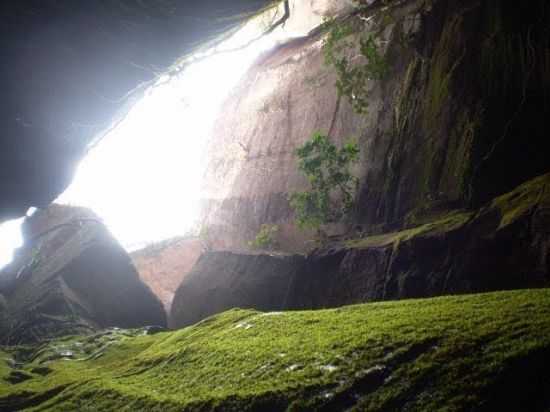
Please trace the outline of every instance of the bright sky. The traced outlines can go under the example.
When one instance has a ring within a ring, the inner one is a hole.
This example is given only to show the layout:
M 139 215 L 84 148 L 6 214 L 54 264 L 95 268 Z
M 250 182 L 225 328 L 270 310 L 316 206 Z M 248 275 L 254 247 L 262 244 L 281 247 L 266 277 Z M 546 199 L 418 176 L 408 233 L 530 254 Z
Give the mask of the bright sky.
M 224 99 L 259 54 L 273 47 L 278 41 L 290 35 L 283 30 L 276 30 L 273 34 L 256 42 L 250 47 L 237 52 L 215 54 L 190 66 L 178 76 L 151 89 L 144 98 L 135 105 L 125 119 L 97 145 L 81 163 L 70 187 L 55 202 L 89 207 L 103 219 L 115 237 L 130 251 L 149 243 L 184 234 L 198 218 L 201 180 L 204 170 L 203 152 L 210 129 Z M 0 267 L 10 262 L 14 248 L 21 244 L 20 219 L 0 225 Z M 219 48 L 230 49 L 256 36 L 259 28 L 265 26 L 265 21 L 247 25 Z

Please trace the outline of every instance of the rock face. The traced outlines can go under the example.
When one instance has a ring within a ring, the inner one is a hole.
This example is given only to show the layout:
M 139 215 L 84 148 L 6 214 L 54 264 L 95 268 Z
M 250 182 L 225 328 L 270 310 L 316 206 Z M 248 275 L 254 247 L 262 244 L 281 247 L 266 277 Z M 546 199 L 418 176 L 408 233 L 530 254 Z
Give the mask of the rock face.
M 350 136 L 357 137 L 362 157 L 356 171 L 361 181 L 355 210 L 339 239 L 347 239 L 305 258 L 259 257 L 245 254 L 217 253 L 205 255 L 176 292 L 171 318 L 173 326 L 181 326 L 234 305 L 267 308 L 315 308 L 367 301 L 549 285 L 548 185 L 547 120 L 550 114 L 550 66 L 547 58 L 550 11 L 542 0 L 520 7 L 505 2 L 476 0 L 392 1 L 384 11 L 363 18 L 354 36 L 375 35 L 390 71 L 381 81 L 371 81 L 368 114 L 359 117 L 344 98 L 337 97 L 334 69 L 324 66 L 322 51 L 323 34 L 315 33 L 281 46 L 257 61 L 230 98 L 214 130 L 205 182 L 204 222 L 214 249 L 242 251 L 264 223 L 280 225 L 278 243 L 284 251 L 305 251 L 310 234 L 295 231 L 287 195 L 308 186 L 297 169 L 294 151 L 317 130 L 328 134 L 337 145 Z M 257 302 L 263 288 L 270 289 L 265 301 Z M 287 267 L 277 274 L 270 265 Z M 349 50 L 349 62 L 357 57 Z M 248 291 L 237 298 L 240 289 Z
M 350 137 L 358 138 L 362 159 L 357 171 L 361 179 L 358 205 L 351 223 L 362 226 L 367 231 L 399 229 L 405 227 L 411 215 L 438 207 L 476 207 L 530 179 L 550 170 L 550 162 L 544 148 L 547 141 L 547 119 L 550 114 L 547 49 L 547 28 L 550 24 L 550 14 L 544 1 L 535 1 L 520 7 L 506 2 L 474 0 L 392 1 L 385 12 L 374 16 L 363 26 L 365 32 L 373 33 L 383 48 L 391 72 L 381 81 L 372 82 L 368 115 L 356 115 L 345 98 L 339 99 L 334 84 L 334 69 L 324 66 L 321 48 L 322 35 L 316 34 L 278 48 L 257 63 L 228 100 L 214 130 L 205 185 L 204 220 L 218 249 L 244 249 L 248 240 L 253 239 L 262 223 L 279 224 L 283 250 L 303 250 L 306 236 L 295 231 L 287 198 L 290 192 L 306 188 L 306 182 L 297 172 L 294 150 L 318 130 L 329 134 L 336 144 Z
M 202 253 L 204 248 L 200 239 L 196 238 L 181 238 L 168 240 L 131 253 L 131 258 L 140 278 L 162 302 L 168 314 L 169 313 L 175 291 L 185 277 L 190 271 Z
M 299 256 L 241 255 L 229 252 L 210 252 L 202 256 L 178 288 L 174 298 L 169 322 L 171 327 L 176 328 L 193 324 L 209 316 L 235 307 L 244 308 L 255 308 L 268 311 L 288 309 L 287 299 L 295 277 L 303 271 L 304 258 Z
M 47 209 L 39 211 L 25 221 L 23 228 L 25 246 L 17 251 L 13 262 L 1 272 L 4 287 L 0 292 L 6 296 L 6 306 L 1 340 L 4 345 L 37 341 L 50 337 L 73 333 L 81 333 L 100 328 L 112 326 L 131 328 L 148 325 L 166 325 L 166 317 L 160 302 L 140 279 L 127 254 L 113 239 L 103 225 L 92 212 L 86 209 L 54 205 Z
M 240 82 L 225 103 L 225 108 L 217 120 L 213 130 L 207 155 L 208 163 L 203 190 L 203 219 L 212 249 L 247 250 L 247 243 L 255 237 L 263 223 L 278 224 L 278 243 L 290 250 L 305 250 L 304 242 L 310 235 L 297 232 L 292 222 L 292 215 L 287 198 L 290 191 L 304 189 L 307 181 L 297 172 L 294 151 L 318 130 L 328 133 L 339 143 L 361 135 L 366 123 L 365 119 L 354 114 L 348 102 L 338 98 L 335 86 L 336 77 L 333 71 L 324 65 L 321 49 L 322 37 L 316 35 L 301 37 L 276 49 L 259 60 Z M 307 33 L 322 23 L 324 18 L 333 17 L 350 11 L 350 1 L 315 0 L 310 2 L 291 1 L 291 16 L 284 29 L 295 34 Z
M 280 48 L 256 64 L 237 87 L 225 105 L 229 110 L 225 110 L 215 125 L 208 155 L 209 164 L 204 182 L 204 221 L 215 249 L 245 249 L 248 241 L 253 240 L 263 223 L 279 224 L 279 243 L 289 250 L 303 250 L 306 237 L 295 230 L 287 198 L 290 191 L 307 188 L 306 180 L 298 173 L 294 153 L 297 147 L 310 138 L 313 131 L 330 132 L 336 142 L 340 143 L 354 136 L 360 136 L 365 125 L 365 119 L 355 115 L 346 101 L 339 99 L 334 85 L 336 78 L 333 72 L 324 65 L 321 50 L 321 37 L 316 37 L 297 40 Z
M 176 293 L 170 318 L 171 327 L 186 326 L 213 314 L 235 307 L 253 308 L 265 310 L 300 309 L 319 309 L 376 300 L 409 298 L 510 289 L 546 287 L 550 286 L 550 173 L 528 182 L 509 193 L 497 198 L 477 211 L 458 210 L 433 217 L 425 223 L 410 229 L 341 242 L 307 257 L 293 256 L 246 255 L 227 252 L 215 252 L 204 255 L 183 282 Z

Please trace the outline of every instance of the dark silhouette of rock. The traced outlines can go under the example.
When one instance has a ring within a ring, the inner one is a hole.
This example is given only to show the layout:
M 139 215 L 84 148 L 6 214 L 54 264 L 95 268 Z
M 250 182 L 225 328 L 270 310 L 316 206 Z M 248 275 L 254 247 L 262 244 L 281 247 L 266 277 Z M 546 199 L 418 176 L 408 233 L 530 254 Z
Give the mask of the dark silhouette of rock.
M 175 328 L 192 324 L 212 315 L 234 307 L 245 308 L 255 308 L 261 310 L 282 310 L 288 306 L 286 302 L 294 277 L 303 270 L 304 258 L 299 256 L 245 255 L 241 255 L 229 252 L 210 252 L 202 255 L 190 273 L 186 276 L 176 292 L 172 306 L 170 320 L 170 326 Z
M 0 277 L 8 280 L 10 287 L 6 292 L 5 322 L 0 341 L 8 344 L 31 342 L 69 333 L 85 333 L 98 329 L 112 326 L 128 328 L 150 325 L 166 326 L 166 317 L 161 303 L 140 279 L 127 254 L 113 238 L 98 218 L 88 209 L 53 205 L 47 209 L 39 211 L 25 221 L 23 228 L 25 245 L 17 251 L 13 262 L 2 271 Z

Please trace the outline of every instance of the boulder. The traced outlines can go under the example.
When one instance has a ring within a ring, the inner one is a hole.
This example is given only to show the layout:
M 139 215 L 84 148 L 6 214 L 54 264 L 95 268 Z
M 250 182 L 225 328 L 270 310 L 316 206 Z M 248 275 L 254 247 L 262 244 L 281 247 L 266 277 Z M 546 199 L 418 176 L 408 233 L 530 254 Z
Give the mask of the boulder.
M 235 307 L 244 308 L 252 308 L 268 311 L 276 311 L 284 309 L 288 306 L 286 300 L 294 279 L 302 271 L 305 260 L 302 256 L 250 255 L 242 255 L 230 252 L 210 252 L 202 255 L 196 264 L 177 289 L 171 309 L 170 326 L 176 328 L 193 324 L 209 316 Z
M 6 293 L 6 323 L 0 341 L 5 344 L 27 343 L 70 333 L 84 333 L 111 326 L 130 328 L 151 325 L 166 326 L 166 317 L 161 303 L 140 279 L 128 255 L 112 237 L 101 221 L 88 209 L 54 205 L 46 209 L 39 211 L 25 221 L 23 228 L 24 246 L 17 251 L 13 262 L 3 270 L 0 276 L 6 280 L 10 286 Z
M 297 256 L 248 255 L 225 252 L 214 252 L 204 255 L 178 288 L 171 311 L 170 322 L 172 327 L 186 326 L 213 314 L 235 307 L 255 308 L 260 310 L 315 309 L 379 300 L 426 297 L 450 294 L 484 292 L 511 289 L 549 287 L 550 283 L 550 174 L 546 174 L 523 184 L 511 192 L 497 198 L 478 210 L 456 210 L 419 218 L 418 223 L 407 229 L 335 243 L 306 257 Z

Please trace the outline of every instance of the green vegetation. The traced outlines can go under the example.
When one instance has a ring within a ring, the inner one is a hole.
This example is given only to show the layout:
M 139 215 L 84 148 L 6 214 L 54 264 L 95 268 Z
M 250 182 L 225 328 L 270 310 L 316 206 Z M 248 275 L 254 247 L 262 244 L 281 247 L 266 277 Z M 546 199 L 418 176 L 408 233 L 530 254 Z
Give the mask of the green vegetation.
M 339 150 L 330 142 L 328 137 L 316 132 L 312 138 L 297 150 L 300 171 L 304 173 L 312 187 L 310 191 L 293 193 L 290 197 L 291 206 L 294 210 L 299 228 L 320 229 L 321 225 L 340 221 L 348 214 L 353 205 L 357 183 L 357 178 L 350 173 L 350 166 L 358 160 L 359 149 L 357 143 L 349 143 Z M 340 96 L 346 96 L 358 114 L 367 114 L 370 91 L 369 81 L 382 79 L 388 73 L 388 64 L 373 34 L 357 34 L 362 31 L 355 26 L 363 24 L 358 18 L 352 22 L 338 22 L 334 20 L 325 22 L 324 27 L 328 32 L 323 45 L 323 52 L 326 65 L 334 68 L 338 77 L 336 85 Z
M 262 224 L 258 233 L 253 241 L 248 242 L 249 247 L 253 249 L 257 249 L 272 250 L 276 248 L 278 243 L 276 238 L 279 231 L 279 226 L 272 224 Z
M 209 410 L 240 411 L 286 410 L 293 411 L 365 410 L 374 411 L 401 410 L 498 410 L 503 404 L 515 410 L 528 410 L 546 394 L 549 372 L 545 367 L 550 351 L 550 290 L 533 290 L 358 305 L 338 309 L 280 313 L 262 313 L 250 310 L 232 310 L 179 331 L 146 335 L 143 330 L 113 330 L 90 336 L 59 339 L 34 349 L 20 347 L 4 348 L 0 358 L 18 360 L 17 371 L 31 379 L 14 385 L 4 381 L 0 385 L 0 410 L 61 411 L 205 411 Z M 20 375 L 2 364 L 0 368 L 0 378 L 7 374 Z
M 311 139 L 297 149 L 296 154 L 299 159 L 298 168 L 306 177 L 311 187 L 311 191 L 301 192 L 296 192 L 290 195 L 290 203 L 296 214 L 296 220 L 300 228 L 307 228 L 318 229 L 321 225 L 342 220 L 353 206 L 358 179 L 350 172 L 350 166 L 358 160 L 359 149 L 356 143 L 351 142 L 338 149 L 334 144 L 330 142 L 328 137 L 316 132 Z
M 436 135 L 438 132 L 437 125 L 437 121 L 442 109 L 450 99 L 451 95 L 451 80 L 455 72 L 461 63 L 465 55 L 465 50 L 458 55 L 453 55 L 453 46 L 456 42 L 456 39 L 462 31 L 463 20 L 461 15 L 456 15 L 446 24 L 439 40 L 436 45 L 430 65 L 429 80 L 424 101 L 424 117 L 425 129 L 433 131 Z
M 450 212 L 431 222 L 420 225 L 412 228 L 399 231 L 370 236 L 360 239 L 354 239 L 346 241 L 345 245 L 350 248 L 354 248 L 359 249 L 375 247 L 382 247 L 407 241 L 418 236 L 431 236 L 448 233 L 463 227 L 469 220 L 473 214 L 469 212 L 461 211 Z
M 490 207 L 498 210 L 501 217 L 498 228 L 500 229 L 515 222 L 518 219 L 524 217 L 533 212 L 542 205 L 550 204 L 550 173 L 547 173 L 526 182 L 510 192 L 496 198 L 491 202 Z
M 368 109 L 370 93 L 369 88 L 369 80 L 381 80 L 388 73 L 388 65 L 373 34 L 363 34 L 356 38 L 350 39 L 358 30 L 350 23 L 327 22 L 326 26 L 330 28 L 323 45 L 323 51 L 326 64 L 335 68 L 338 79 L 336 84 L 339 94 L 347 97 L 352 105 L 355 111 L 361 114 L 366 114 Z M 357 44 L 359 56 L 354 56 L 357 52 Z
M 360 239 L 352 239 L 345 242 L 346 247 L 359 249 L 395 245 L 422 236 L 427 237 L 445 235 L 457 230 L 461 230 L 468 224 L 474 225 L 492 215 L 495 222 L 496 230 L 500 230 L 514 223 L 520 219 L 525 219 L 542 205 L 550 202 L 550 172 L 525 182 L 510 192 L 500 196 L 476 212 L 463 210 L 447 211 L 428 215 L 423 218 L 414 219 L 419 223 L 414 227 L 394 232 L 368 236 Z M 478 223 L 481 228 L 484 224 Z

